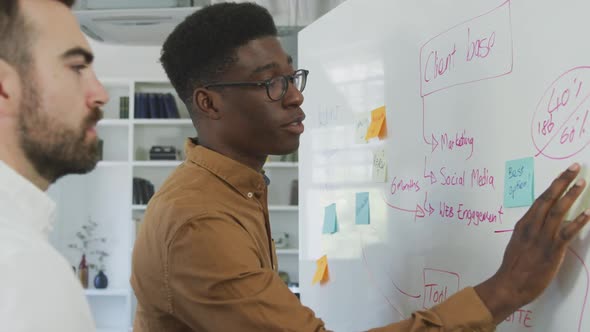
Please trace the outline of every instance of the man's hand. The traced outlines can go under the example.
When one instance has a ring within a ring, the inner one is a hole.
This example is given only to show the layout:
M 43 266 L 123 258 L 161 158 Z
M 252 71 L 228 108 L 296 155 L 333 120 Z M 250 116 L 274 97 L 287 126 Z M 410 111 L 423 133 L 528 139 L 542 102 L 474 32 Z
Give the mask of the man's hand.
M 498 271 L 489 279 L 474 288 L 491 313 L 496 324 L 500 323 L 514 311 L 531 302 L 541 294 L 555 277 L 563 261 L 569 243 L 590 219 L 590 209 L 586 210 L 570 223 L 563 223 L 566 214 L 574 202 L 582 192 L 586 184 L 584 180 L 580 178 L 568 191 L 567 188 L 580 172 L 580 165 L 576 163 L 571 166 L 557 178 L 553 182 L 547 190 L 538 198 L 527 212 L 518 222 L 506 249 L 502 263 Z

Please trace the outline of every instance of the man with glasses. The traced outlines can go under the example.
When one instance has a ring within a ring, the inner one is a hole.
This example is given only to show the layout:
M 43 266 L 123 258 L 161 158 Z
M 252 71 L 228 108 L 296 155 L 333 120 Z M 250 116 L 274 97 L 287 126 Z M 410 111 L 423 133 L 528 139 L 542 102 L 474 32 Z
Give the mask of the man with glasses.
M 267 199 L 268 180 L 261 171 L 267 156 L 291 153 L 298 148 L 305 116 L 301 108 L 308 71 L 293 69 L 292 60 L 281 47 L 273 20 L 267 10 L 254 4 L 223 3 L 207 7 L 191 15 L 173 31 L 164 44 L 161 59 L 165 70 L 179 95 L 187 105 L 199 137 L 187 141 L 187 160 L 173 172 L 149 203 L 133 253 L 131 282 L 138 300 L 134 332 L 233 331 L 325 331 L 324 324 L 290 292 L 277 273 L 277 258 L 271 237 Z M 565 214 L 586 185 L 583 179 L 567 190 L 581 168 L 575 163 L 559 177 L 518 223 L 499 270 L 495 275 L 477 286 L 464 289 L 436 307 L 415 313 L 410 319 L 378 329 L 384 331 L 491 331 L 511 313 L 536 298 L 547 286 L 558 270 L 569 242 L 590 219 L 588 210 L 566 226 L 560 227 Z

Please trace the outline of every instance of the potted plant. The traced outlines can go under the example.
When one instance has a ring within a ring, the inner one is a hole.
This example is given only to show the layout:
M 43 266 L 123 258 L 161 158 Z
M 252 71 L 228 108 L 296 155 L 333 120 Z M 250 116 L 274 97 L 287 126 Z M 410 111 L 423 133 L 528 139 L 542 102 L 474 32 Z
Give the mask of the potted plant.
M 76 243 L 72 243 L 67 246 L 70 248 L 79 251 L 81 254 L 81 258 L 78 269 L 78 276 L 84 289 L 88 287 L 88 273 L 89 268 L 97 268 L 96 264 L 88 263 L 87 260 L 88 259 L 87 255 L 97 255 L 99 263 L 99 274 L 101 274 L 99 285 L 108 285 L 108 280 L 104 274 L 104 258 L 108 256 L 108 253 L 103 250 L 93 248 L 99 243 L 106 243 L 106 237 L 98 237 L 94 234 L 98 224 L 89 217 L 86 223 L 82 225 L 82 229 L 76 233 Z

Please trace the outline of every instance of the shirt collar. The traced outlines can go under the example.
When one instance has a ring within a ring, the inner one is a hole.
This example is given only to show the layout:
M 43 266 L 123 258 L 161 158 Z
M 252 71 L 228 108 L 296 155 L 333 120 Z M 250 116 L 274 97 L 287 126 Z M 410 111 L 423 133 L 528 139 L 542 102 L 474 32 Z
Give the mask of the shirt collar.
M 47 236 L 53 227 L 55 216 L 56 204 L 45 192 L 41 190 L 1 160 L 0 161 L 0 216 L 5 217 L 9 220 L 22 224 L 40 232 Z
M 264 172 L 257 172 L 251 168 L 241 163 L 212 150 L 206 148 L 198 144 L 198 140 L 189 138 L 186 142 L 185 147 L 185 153 L 188 160 L 208 170 L 223 180 L 238 191 L 245 197 L 249 197 L 253 193 L 259 195 L 263 193 L 267 185 L 270 181 Z

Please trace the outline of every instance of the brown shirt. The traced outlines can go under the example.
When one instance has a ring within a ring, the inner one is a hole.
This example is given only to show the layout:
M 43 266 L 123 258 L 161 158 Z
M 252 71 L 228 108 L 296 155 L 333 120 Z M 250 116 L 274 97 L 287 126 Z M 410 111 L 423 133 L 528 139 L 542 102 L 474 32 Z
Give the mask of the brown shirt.
M 277 259 L 270 235 L 269 215 L 267 205 L 267 187 L 262 174 L 229 158 L 188 141 L 186 161 L 173 172 L 150 202 L 133 251 L 131 283 L 138 300 L 134 332 L 224 331 L 326 331 L 323 322 L 308 308 L 302 305 L 298 299 L 287 287 L 276 272 Z M 408 320 L 375 330 L 377 331 L 493 331 L 492 317 L 472 288 L 467 288 L 430 310 L 417 312 Z

